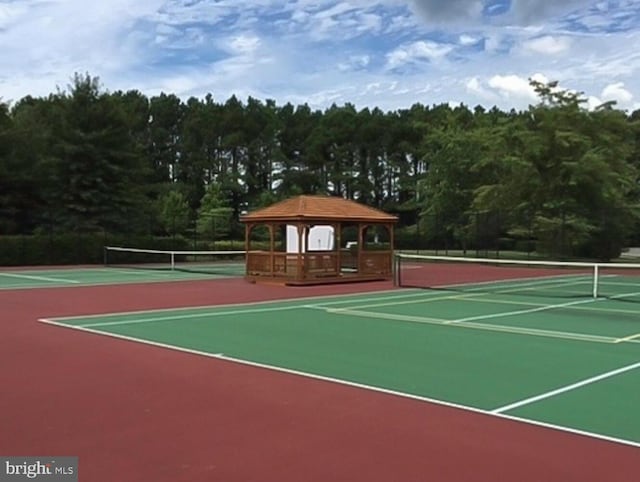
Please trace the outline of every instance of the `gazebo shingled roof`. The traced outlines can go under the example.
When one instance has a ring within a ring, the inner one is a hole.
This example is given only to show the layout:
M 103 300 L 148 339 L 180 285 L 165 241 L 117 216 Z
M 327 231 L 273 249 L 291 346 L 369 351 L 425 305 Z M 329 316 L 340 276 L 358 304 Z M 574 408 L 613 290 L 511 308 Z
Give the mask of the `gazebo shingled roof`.
M 396 223 L 397 217 L 353 201 L 337 197 L 310 195 L 301 195 L 274 204 L 268 207 L 254 211 L 241 217 L 241 221 L 246 222 L 267 220 L 271 221 L 314 220 L 330 221 L 334 220 L 347 221 L 360 221 L 387 222 Z

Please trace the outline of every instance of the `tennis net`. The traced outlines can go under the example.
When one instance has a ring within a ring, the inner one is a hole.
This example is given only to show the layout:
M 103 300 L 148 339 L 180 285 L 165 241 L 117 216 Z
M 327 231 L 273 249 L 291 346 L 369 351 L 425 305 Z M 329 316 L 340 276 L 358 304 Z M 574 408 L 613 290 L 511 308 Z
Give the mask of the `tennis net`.
M 104 264 L 108 267 L 179 271 L 230 276 L 242 276 L 245 272 L 245 251 L 181 251 L 145 249 L 126 247 L 104 246 Z
M 470 292 L 492 292 L 496 293 L 568 298 L 587 297 L 632 300 L 640 300 L 640 264 L 612 263 L 563 262 L 533 260 L 515 260 L 418 255 L 398 253 L 394 254 L 394 278 L 396 286 L 403 287 L 437 289 Z

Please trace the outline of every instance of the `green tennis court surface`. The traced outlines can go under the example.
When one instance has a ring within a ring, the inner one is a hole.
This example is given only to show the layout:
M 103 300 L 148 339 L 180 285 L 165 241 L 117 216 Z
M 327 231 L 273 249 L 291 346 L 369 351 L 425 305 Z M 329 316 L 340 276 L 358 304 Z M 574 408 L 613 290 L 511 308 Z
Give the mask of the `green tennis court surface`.
M 91 316 L 42 321 L 69 327 L 302 374 L 460 406 L 498 416 L 507 416 L 640 446 L 640 420 L 637 409 L 640 398 L 640 304 L 619 300 L 586 298 L 562 300 L 505 293 L 461 293 L 420 290 L 401 290 L 388 292 L 240 305 Z
M 0 289 L 14 289 L 93 285 L 131 283 L 142 283 L 206 279 L 212 279 L 213 277 L 240 276 L 244 273 L 244 263 L 229 263 L 223 269 L 219 267 L 214 271 L 208 266 L 191 266 L 189 270 L 118 268 L 105 268 L 101 267 L 40 270 L 14 270 L 7 268 L 0 270 Z

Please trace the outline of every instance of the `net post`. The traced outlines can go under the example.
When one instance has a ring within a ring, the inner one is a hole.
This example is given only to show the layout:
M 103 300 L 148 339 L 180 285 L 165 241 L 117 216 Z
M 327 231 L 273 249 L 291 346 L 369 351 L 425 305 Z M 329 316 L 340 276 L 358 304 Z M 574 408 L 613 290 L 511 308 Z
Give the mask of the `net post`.
M 395 253 L 392 253 L 392 274 L 393 286 L 395 287 L 399 286 L 397 284 L 397 258 Z
M 172 250 L 170 253 L 171 271 L 175 271 L 175 254 Z
M 401 272 L 400 265 L 400 257 L 397 253 L 393 253 L 393 283 L 394 287 L 400 287 L 401 285 L 400 272 Z
M 594 299 L 598 298 L 599 273 L 599 266 L 596 262 L 596 264 L 594 264 L 593 279 L 593 290 L 592 295 Z
M 103 262 L 105 267 L 109 266 L 108 265 L 108 257 L 107 259 L 108 252 L 108 248 L 107 246 L 103 246 Z

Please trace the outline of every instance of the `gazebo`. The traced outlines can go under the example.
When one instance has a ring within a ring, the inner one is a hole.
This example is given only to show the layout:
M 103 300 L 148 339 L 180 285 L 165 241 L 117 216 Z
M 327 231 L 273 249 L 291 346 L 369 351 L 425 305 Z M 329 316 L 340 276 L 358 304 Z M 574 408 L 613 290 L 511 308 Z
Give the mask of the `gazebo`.
M 356 202 L 337 197 L 302 195 L 279 202 L 265 208 L 243 215 L 240 219 L 245 225 L 246 279 L 253 282 L 277 282 L 289 285 L 302 285 L 362 281 L 383 280 L 392 278 L 392 261 L 394 241 L 394 227 L 397 217 Z

